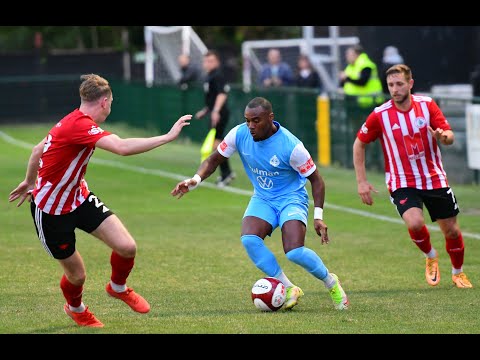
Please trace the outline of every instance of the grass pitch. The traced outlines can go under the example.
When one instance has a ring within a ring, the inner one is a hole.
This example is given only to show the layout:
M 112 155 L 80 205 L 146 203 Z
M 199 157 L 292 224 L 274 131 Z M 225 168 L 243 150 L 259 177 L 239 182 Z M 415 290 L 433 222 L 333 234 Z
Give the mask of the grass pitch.
M 8 194 L 23 178 L 32 146 L 46 134 L 50 126 L 44 125 L 0 126 L 0 212 L 0 230 L 0 334 L 471 334 L 480 332 L 479 300 L 480 278 L 480 198 L 478 185 L 452 185 L 462 210 L 459 217 L 466 248 L 464 269 L 474 285 L 474 289 L 457 289 L 452 286 L 449 259 L 444 240 L 434 223 L 426 222 L 431 229 L 432 243 L 440 252 L 441 282 L 436 288 L 429 287 L 424 278 L 425 258 L 413 244 L 388 197 L 382 174 L 370 174 L 369 179 L 379 190 L 373 207 L 364 206 L 358 197 L 353 169 L 319 168 L 326 184 L 325 220 L 329 227 L 330 245 L 322 245 L 310 222 L 305 243 L 320 255 L 328 268 L 339 276 L 351 302 L 350 310 L 343 312 L 335 311 L 324 285 L 301 268 L 287 260 L 282 251 L 279 228 L 267 242 L 290 279 L 304 290 L 305 294 L 298 306 L 288 312 L 262 313 L 255 308 L 250 297 L 250 290 L 255 281 L 263 276 L 248 259 L 240 240 L 241 219 L 252 190 L 236 154 L 232 159 L 232 166 L 238 176 L 231 186 L 222 190 L 213 186 L 216 173 L 193 192 L 178 200 L 169 194 L 178 181 L 193 175 L 199 164 L 200 146 L 178 140 L 147 153 L 123 158 L 97 148 L 88 169 L 86 178 L 90 187 L 124 222 L 138 243 L 138 256 L 128 284 L 152 303 L 149 314 L 137 314 L 121 302 L 108 296 L 104 289 L 110 275 L 110 248 L 82 231 L 77 231 L 77 247 L 88 268 L 83 300 L 106 326 L 100 329 L 78 327 L 63 311 L 64 300 L 59 287 L 61 268 L 44 250 L 36 236 L 28 204 L 17 208 L 15 203 L 8 203 Z M 122 136 L 152 136 L 144 131 L 105 124 L 104 128 L 111 130 Z

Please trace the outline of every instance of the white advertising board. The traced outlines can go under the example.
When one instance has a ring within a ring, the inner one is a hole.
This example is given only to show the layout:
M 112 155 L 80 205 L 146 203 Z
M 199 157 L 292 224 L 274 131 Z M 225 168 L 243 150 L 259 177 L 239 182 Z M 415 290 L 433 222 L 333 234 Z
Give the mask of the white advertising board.
M 480 104 L 466 104 L 466 141 L 467 151 L 468 167 L 471 169 L 480 169 Z

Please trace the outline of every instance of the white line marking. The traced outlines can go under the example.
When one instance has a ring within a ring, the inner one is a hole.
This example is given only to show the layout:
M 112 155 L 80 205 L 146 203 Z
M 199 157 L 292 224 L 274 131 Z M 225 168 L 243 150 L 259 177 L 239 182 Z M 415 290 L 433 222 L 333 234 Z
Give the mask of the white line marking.
M 152 169 L 142 168 L 144 167 L 130 165 L 116 161 L 92 158 L 90 161 L 102 165 L 146 174 L 155 175 L 180 181 L 187 179 L 190 176 L 185 176 L 165 171 Z M 339 211 L 361 216 L 398 224 L 405 224 L 400 218 L 394 218 L 376 214 L 365 211 L 332 204 L 325 202 L 324 207 L 332 208 Z M 237 188 L 230 186 L 219 188 L 215 185 L 207 182 L 202 182 L 200 185 L 208 188 L 249 196 L 253 195 L 252 191 Z M 20 147 L 28 149 L 32 149 L 34 145 L 16 139 L 1 131 L 0 132 L 0 137 L 8 143 Z M 463 236 L 480 240 L 480 234 L 464 232 L 462 231 Z M 436 231 L 440 231 L 439 227 L 435 225 L 426 225 L 431 230 Z M 313 205 L 313 200 L 309 203 Z

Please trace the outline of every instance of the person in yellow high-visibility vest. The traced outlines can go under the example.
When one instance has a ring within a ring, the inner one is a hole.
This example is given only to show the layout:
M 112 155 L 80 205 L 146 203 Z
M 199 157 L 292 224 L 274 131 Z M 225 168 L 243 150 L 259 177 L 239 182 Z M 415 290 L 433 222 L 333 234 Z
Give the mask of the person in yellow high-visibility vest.
M 377 106 L 381 104 L 385 101 L 381 79 L 379 78 L 377 66 L 368 56 L 360 44 L 356 44 L 347 48 L 345 52 L 345 58 L 348 63 L 344 70 L 339 74 L 340 84 L 342 86 L 345 97 L 344 101 L 347 120 L 347 125 L 350 129 L 351 133 L 354 134 L 369 113 Z M 383 165 L 383 159 L 379 144 L 375 144 L 372 152 L 369 153 L 367 161 L 369 167 L 374 167 L 381 169 Z
M 361 45 L 357 44 L 347 48 L 345 54 L 346 60 L 348 64 L 339 76 L 340 80 L 340 84 L 343 88 L 344 94 L 347 96 L 355 97 L 358 105 L 362 108 L 370 108 L 384 102 L 383 90 L 381 80 L 378 75 L 378 70 L 377 66 L 368 56 Z

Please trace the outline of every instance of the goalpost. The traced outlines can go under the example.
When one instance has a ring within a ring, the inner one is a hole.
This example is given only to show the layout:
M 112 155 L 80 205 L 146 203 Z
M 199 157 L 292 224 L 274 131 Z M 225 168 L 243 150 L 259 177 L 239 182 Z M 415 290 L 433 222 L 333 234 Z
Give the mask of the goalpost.
M 283 61 L 287 62 L 294 70 L 297 65 L 297 59 L 300 54 L 306 55 L 309 57 L 312 64 L 318 72 L 325 90 L 329 92 L 337 90 L 338 84 L 338 73 L 340 70 L 340 57 L 344 48 L 359 43 L 359 38 L 355 36 L 347 37 L 339 37 L 338 26 L 329 26 L 329 37 L 321 38 L 313 38 L 313 26 L 302 26 L 303 38 L 275 40 L 262 40 L 246 41 L 242 43 L 243 70 L 242 74 L 244 91 L 250 91 L 252 87 L 256 82 L 263 63 L 266 62 L 266 54 L 270 48 L 278 48 L 281 52 Z
M 208 49 L 192 28 L 191 26 L 144 26 L 145 52 L 145 81 L 148 88 L 154 85 L 175 84 L 180 79 L 181 75 L 177 59 L 181 53 L 190 55 L 192 64 L 195 64 L 201 68 L 203 56 Z

